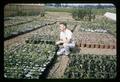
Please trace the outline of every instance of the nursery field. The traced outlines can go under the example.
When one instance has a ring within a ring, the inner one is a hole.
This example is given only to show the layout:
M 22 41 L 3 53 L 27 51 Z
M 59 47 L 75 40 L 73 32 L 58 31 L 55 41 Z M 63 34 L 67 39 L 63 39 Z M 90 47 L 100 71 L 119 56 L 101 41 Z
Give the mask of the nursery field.
M 104 17 L 103 14 L 98 14 L 96 15 L 94 20 L 89 21 L 81 20 L 79 21 L 74 19 L 71 15 L 70 8 L 68 11 L 66 10 L 63 12 L 59 11 L 59 12 L 51 10 L 47 10 L 45 13 L 45 16 L 41 17 L 40 15 L 34 16 L 22 16 L 4 17 L 4 78 L 25 79 L 40 79 L 44 77 L 49 79 L 53 78 L 68 79 L 109 79 L 116 78 L 117 74 L 117 56 L 116 52 L 117 46 L 116 41 L 116 22 L 110 20 Z M 67 24 L 67 28 L 71 30 L 73 32 L 73 36 L 76 43 L 76 48 L 71 51 L 70 55 L 66 56 L 62 55 L 56 57 L 57 47 L 54 43 L 59 40 L 59 32 L 60 34 L 59 26 L 59 22 L 66 22 Z

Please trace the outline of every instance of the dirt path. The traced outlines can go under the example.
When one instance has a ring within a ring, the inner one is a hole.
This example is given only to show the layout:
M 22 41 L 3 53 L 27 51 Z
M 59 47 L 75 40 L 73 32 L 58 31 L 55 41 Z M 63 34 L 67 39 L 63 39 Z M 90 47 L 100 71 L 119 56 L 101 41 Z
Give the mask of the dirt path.
M 71 13 L 65 12 L 46 12 L 46 17 L 44 18 L 49 19 L 59 21 L 74 21 L 74 20 L 71 15 Z
M 80 53 L 81 54 L 90 54 L 103 55 L 116 55 L 116 49 L 104 49 L 92 48 L 81 48 Z
M 48 79 L 51 78 L 49 79 L 54 78 L 62 78 L 62 77 L 64 74 L 64 72 L 66 68 L 69 63 L 69 57 L 64 55 L 58 57 L 56 62 L 50 71 L 49 76 L 48 74 Z

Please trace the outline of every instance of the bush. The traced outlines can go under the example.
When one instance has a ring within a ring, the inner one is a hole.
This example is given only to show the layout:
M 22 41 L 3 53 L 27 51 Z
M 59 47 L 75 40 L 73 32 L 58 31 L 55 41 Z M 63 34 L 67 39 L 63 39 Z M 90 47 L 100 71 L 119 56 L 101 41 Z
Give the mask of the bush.
M 72 16 L 75 20 L 86 20 L 91 21 L 91 19 L 95 19 L 95 14 L 93 14 L 92 9 L 88 9 L 90 8 L 86 9 L 81 8 L 79 9 L 73 9 Z

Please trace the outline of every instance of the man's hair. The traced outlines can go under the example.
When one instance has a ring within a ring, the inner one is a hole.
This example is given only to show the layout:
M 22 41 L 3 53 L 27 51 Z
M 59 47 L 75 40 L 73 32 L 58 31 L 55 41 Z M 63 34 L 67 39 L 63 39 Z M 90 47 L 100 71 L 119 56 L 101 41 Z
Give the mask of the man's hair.
M 67 29 L 67 23 L 63 22 L 58 23 L 61 24 L 63 24 Z

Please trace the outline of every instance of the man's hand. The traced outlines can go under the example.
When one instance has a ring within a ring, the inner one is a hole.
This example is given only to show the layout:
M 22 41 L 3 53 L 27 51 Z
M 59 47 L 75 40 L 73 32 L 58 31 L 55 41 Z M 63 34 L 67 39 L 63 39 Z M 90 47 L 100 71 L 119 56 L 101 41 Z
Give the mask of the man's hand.
M 57 43 L 56 41 L 56 45 L 60 44 L 59 40 Z
M 57 44 L 55 45 L 58 45 L 62 43 L 63 43 L 63 41 L 59 41 L 55 43 Z

